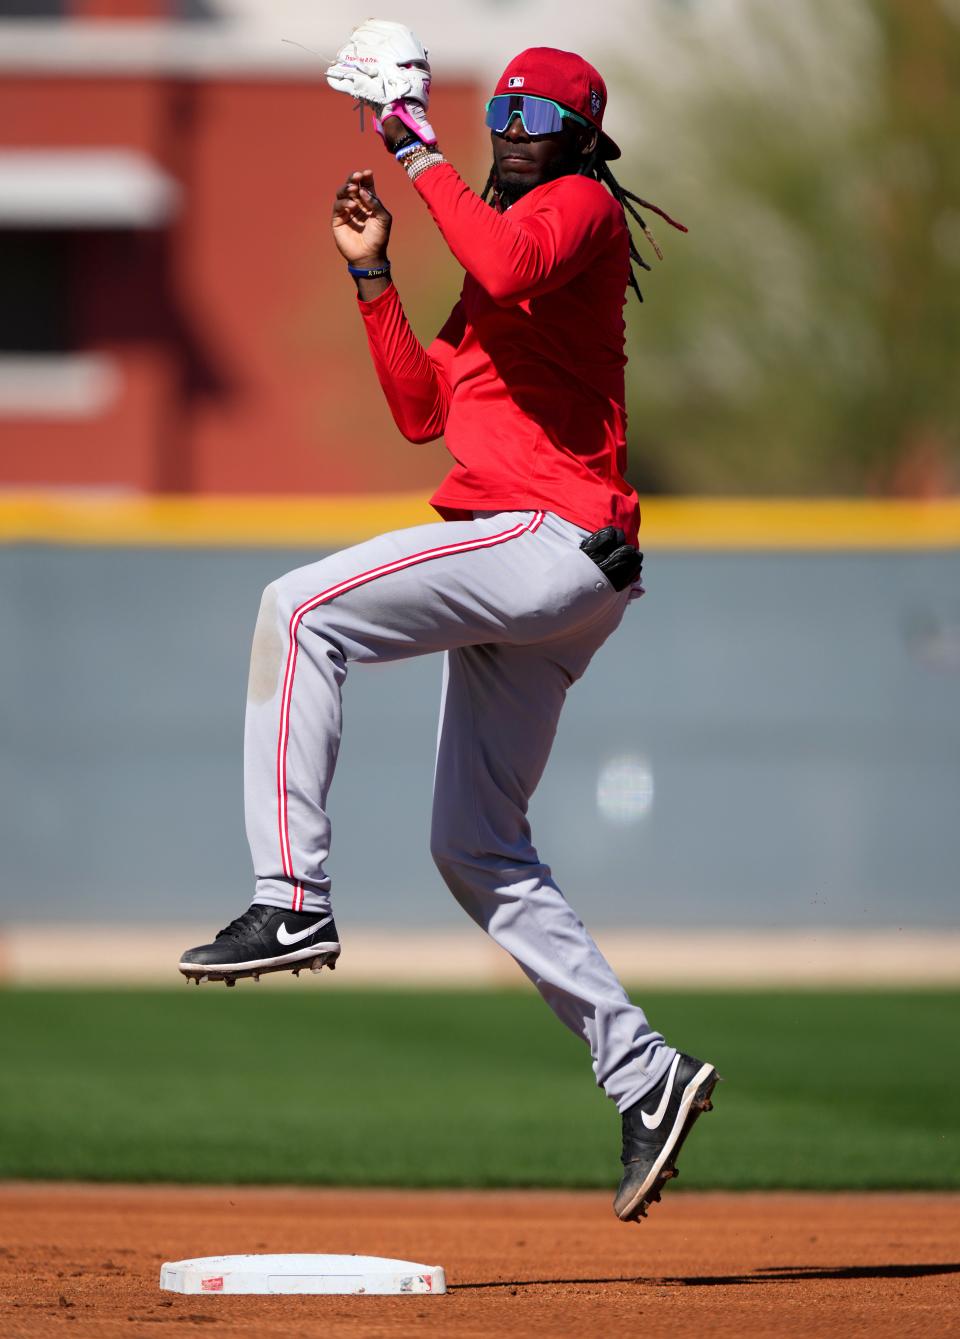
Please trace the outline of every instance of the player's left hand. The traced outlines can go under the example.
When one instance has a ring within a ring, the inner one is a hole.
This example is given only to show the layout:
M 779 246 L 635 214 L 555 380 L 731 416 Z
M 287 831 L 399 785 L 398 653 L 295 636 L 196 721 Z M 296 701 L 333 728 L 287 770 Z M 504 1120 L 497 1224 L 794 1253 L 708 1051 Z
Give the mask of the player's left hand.
M 426 116 L 431 82 L 431 72 L 426 50 L 412 31 L 404 25 L 386 20 L 368 19 L 356 27 L 326 72 L 327 82 L 336 91 L 342 92 L 371 107 L 378 118 L 396 117 L 421 141 L 428 144 L 436 143 L 436 136 Z
M 334 241 L 342 256 L 352 265 L 376 267 L 387 263 L 387 249 L 393 219 L 377 195 L 372 171 L 366 169 L 352 174 L 337 193 L 333 209 L 332 222 Z

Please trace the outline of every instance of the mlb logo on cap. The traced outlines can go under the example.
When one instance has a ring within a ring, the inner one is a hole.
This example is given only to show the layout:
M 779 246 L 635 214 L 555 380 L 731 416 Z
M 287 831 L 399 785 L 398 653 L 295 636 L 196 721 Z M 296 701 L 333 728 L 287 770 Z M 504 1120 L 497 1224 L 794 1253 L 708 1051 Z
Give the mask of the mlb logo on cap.
M 508 81 L 508 88 L 519 88 L 524 86 L 524 76 L 513 76 Z
M 590 93 L 590 106 L 594 117 L 598 117 L 602 111 L 603 103 L 602 96 L 598 90 L 591 88 Z

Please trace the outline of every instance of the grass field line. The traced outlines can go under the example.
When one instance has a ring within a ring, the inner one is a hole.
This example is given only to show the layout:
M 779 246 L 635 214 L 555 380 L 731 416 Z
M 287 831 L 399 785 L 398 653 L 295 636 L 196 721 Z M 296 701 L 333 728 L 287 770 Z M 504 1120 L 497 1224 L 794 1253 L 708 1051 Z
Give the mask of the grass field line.
M 630 928 L 599 930 L 594 937 L 622 980 L 656 987 L 899 987 L 960 985 L 960 931 L 903 929 L 641 930 Z M 118 928 L 95 925 L 33 925 L 0 927 L 0 982 L 7 985 L 182 985 L 176 965 L 184 948 L 210 939 L 211 926 L 142 925 Z M 447 988 L 502 988 L 524 981 L 512 960 L 478 930 L 363 928 L 341 930 L 344 945 L 340 968 L 323 984 L 343 987 L 396 986 Z M 270 985 L 295 984 L 293 977 L 282 973 Z
M 0 1067 L 0 1178 L 264 1185 L 611 1188 L 616 1182 L 619 1129 L 614 1106 L 598 1091 L 585 1039 L 559 1026 L 532 990 L 342 989 L 327 974 L 291 990 L 246 983 L 235 989 L 28 988 L 3 990 L 4 1062 Z M 674 1045 L 711 1060 L 723 1077 L 713 1111 L 684 1148 L 682 1185 L 703 1189 L 960 1189 L 959 1082 L 949 1061 L 960 1027 L 960 991 L 924 989 L 673 990 L 644 986 L 636 992 L 651 1025 Z

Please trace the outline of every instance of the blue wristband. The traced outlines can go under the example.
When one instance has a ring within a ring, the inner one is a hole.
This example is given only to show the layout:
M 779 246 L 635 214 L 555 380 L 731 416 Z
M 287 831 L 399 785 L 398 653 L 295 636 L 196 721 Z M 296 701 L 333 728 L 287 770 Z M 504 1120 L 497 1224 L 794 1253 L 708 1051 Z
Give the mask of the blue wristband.
M 348 263 L 348 272 L 355 278 L 362 278 L 367 279 L 390 276 L 391 268 L 389 263 L 381 267 L 369 269 L 356 267 Z

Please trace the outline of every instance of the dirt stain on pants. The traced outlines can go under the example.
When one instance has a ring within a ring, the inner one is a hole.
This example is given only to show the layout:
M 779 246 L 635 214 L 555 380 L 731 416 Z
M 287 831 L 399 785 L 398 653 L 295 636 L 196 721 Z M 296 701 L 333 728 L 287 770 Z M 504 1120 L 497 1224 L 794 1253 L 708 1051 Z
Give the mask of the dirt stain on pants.
M 266 588 L 262 597 L 253 639 L 248 682 L 248 700 L 255 704 L 265 703 L 275 695 L 278 686 L 284 646 L 278 620 L 278 600 L 276 588 L 272 585 Z

